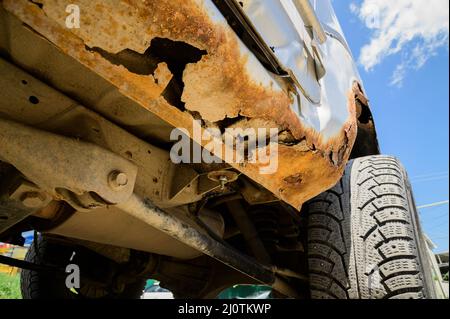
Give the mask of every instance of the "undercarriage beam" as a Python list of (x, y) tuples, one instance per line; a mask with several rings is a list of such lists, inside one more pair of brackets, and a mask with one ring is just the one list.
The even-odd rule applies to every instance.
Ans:
[[(152, 203), (133, 194), (128, 201), (117, 205), (122, 210), (145, 223), (158, 229), (191, 247), (196, 249), (209, 256), (246, 275), (258, 281), (262, 284), (271, 286), (276, 290), (285, 295), (291, 297), (298, 297), (296, 290), (284, 281), (276, 272), (291, 276), (293, 273), (289, 271), (285, 271), (260, 263), (230, 247), (191, 227), (153, 205)], [(296, 273), (294, 277), (304, 279), (306, 279), (300, 275)]]

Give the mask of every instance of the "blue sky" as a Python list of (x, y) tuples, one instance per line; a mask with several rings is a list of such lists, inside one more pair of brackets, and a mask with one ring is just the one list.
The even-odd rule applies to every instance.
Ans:
[[(410, 0), (388, 1), (378, 0), (381, 6), (386, 5), (379, 12), (381, 20), (375, 28), (367, 19), (367, 7), (372, 0), (347, 1), (335, 0), (333, 4), (345, 34), (359, 67), (376, 122), (382, 153), (396, 156), (400, 159), (408, 171), (413, 187), (417, 206), (449, 199), (449, 88), (448, 11), (448, 0)], [(429, 236), (438, 246), (437, 251), (447, 251), (449, 244), (449, 205), (446, 205), (420, 210), (422, 225)], [(396, 5), (399, 11), (396, 23), (382, 15), (395, 9), (389, 8)], [(407, 10), (400, 10), (398, 3), (404, 3), (409, 10), (408, 17), (400, 17)], [(432, 8), (424, 14), (425, 9), (420, 7), (423, 3)], [(411, 7), (408, 2), (422, 3)]]

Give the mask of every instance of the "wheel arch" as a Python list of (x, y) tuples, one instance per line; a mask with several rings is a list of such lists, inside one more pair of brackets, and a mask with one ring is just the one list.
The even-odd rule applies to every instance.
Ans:
[(357, 134), (355, 142), (349, 159), (354, 159), (362, 157), (381, 154), (377, 135), (375, 123), (369, 102), (369, 101), (364, 92), (360, 83), (355, 82), (353, 90), (355, 95), (357, 123)]

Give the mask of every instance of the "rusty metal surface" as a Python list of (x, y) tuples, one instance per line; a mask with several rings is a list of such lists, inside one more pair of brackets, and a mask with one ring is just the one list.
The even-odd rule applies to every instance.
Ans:
[[(60, 198), (62, 189), (72, 192), (76, 196), (83, 196), (92, 192), (101, 197), (104, 203), (119, 203), (128, 199), (133, 191), (137, 173), (137, 166), (123, 158), (94, 144), (79, 141), (73, 138), (69, 138), (39, 130), (11, 121), (0, 119), (0, 159), (11, 164), (41, 188), (56, 198)], [(125, 179), (113, 183), (121, 173)]]
[[(223, 20), (219, 13), (212, 11), (209, 1), (141, 1), (133, 0), (111, 1), (68, 1), (42, 0), (42, 8), (26, 0), (3, 0), (2, 6), (65, 53), (117, 87), (120, 92), (173, 126), (186, 128), (190, 132), (193, 128), (193, 114), (199, 114), (204, 121), (204, 125), (212, 125), (224, 119), (241, 117), (269, 121), (291, 136), (289, 144), (279, 144), (279, 170), (271, 175), (261, 175), (257, 164), (247, 163), (243, 165), (231, 164), (236, 168), (269, 190), (276, 196), (297, 208), (306, 200), (333, 186), (340, 177), (356, 137), (355, 95), (347, 78), (340, 86), (348, 87), (347, 117), (335, 135), (327, 136), (304, 123), (295, 111), (295, 95), (284, 82), (273, 78), (244, 46)], [(141, 54), (147, 50), (153, 38), (163, 38), (184, 42), (207, 52), (199, 62), (188, 64), (183, 73), (184, 88), (181, 99), (185, 104), (185, 110), (181, 110), (170, 103), (161, 95), (172, 77), (166, 63), (159, 63), (153, 74), (145, 75), (133, 73), (123, 66), (114, 64), (93, 49), (99, 48), (113, 54), (129, 49)], [(64, 24), (67, 15), (65, 8), (70, 3), (80, 4), (81, 12), (81, 29), (67, 29)]]
[[(198, 201), (202, 198), (199, 188), (199, 183), (191, 183), (188, 188), (173, 194), (173, 187), (186, 176), (192, 179), (197, 178), (198, 174), (192, 168), (176, 165), (170, 161), (169, 152), (145, 142), (93, 112), (23, 71), (0, 58), (0, 87), (4, 90), (0, 91), (0, 118), (8, 119), (41, 130), (64, 136), (72, 136), (82, 141), (92, 143), (123, 157), (133, 163), (138, 167), (134, 192), (147, 197), (161, 207), (166, 208)], [(38, 105), (29, 102), (29, 96), (33, 96), (39, 101)], [(26, 78), (26, 84), (21, 82)], [(73, 156), (76, 152), (68, 155)], [(53, 152), (57, 152), (56, 148)]]
[(4, 232), (30, 215), (36, 212), (40, 208), (33, 205), (27, 205), (27, 195), (37, 190), (37, 187), (34, 187), (22, 179), (15, 174), (6, 174), (1, 176), (0, 185), (0, 234), (3, 234)]

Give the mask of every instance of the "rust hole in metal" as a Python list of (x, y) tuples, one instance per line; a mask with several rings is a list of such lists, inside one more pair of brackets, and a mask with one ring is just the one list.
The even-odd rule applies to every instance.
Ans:
[(39, 104), (40, 101), (38, 100), (40, 99), (35, 96), (30, 96), (28, 100), (29, 100), (30, 103), (35, 105)]
[[(296, 140), (295, 138), (289, 130), (284, 130), (280, 132), (278, 136), (278, 139), (280, 143), (288, 146), (292, 146), (297, 145), (306, 144), (306, 138), (302, 138), (301, 140)], [(306, 151), (309, 151), (309, 148), (307, 148)]]
[(133, 73), (141, 75), (153, 75), (158, 65), (159, 61), (149, 53), (150, 49), (148, 49), (145, 53), (141, 54), (129, 49), (124, 50), (116, 54), (110, 53), (100, 48), (90, 48), (86, 46), (86, 50), (93, 52), (97, 52), (104, 58), (115, 65), (120, 65), (124, 66), (127, 70)]
[(185, 104), (181, 99), (182, 94), (184, 89), (183, 74), (187, 64), (199, 62), (203, 56), (207, 54), (207, 51), (199, 49), (187, 43), (179, 41), (173, 41), (169, 39), (161, 38), (154, 38), (151, 42), (148, 52), (160, 62), (166, 62), (170, 71), (173, 75), (172, 79), (161, 95), (172, 105), (183, 111), (185, 110)]
[(246, 119), (246, 117), (239, 115), (236, 117), (232, 118), (226, 117), (225, 119), (218, 121), (214, 123), (220, 129), (222, 134), (226, 133), (225, 132), (225, 129), (232, 126), (245, 119)]
[(37, 6), (41, 9), (43, 8), (43, 3), (36, 1), (34, 1), (30, 0), (31, 3)]
[[(93, 48), (86, 47), (88, 51), (96, 52), (113, 64), (122, 66), (132, 73), (140, 75), (154, 75), (156, 69), (159, 63), (165, 62), (173, 76), (171, 80), (161, 95), (172, 105), (183, 111), (185, 110), (185, 104), (181, 99), (184, 87), (183, 74), (187, 64), (199, 62), (207, 52), (184, 42), (161, 38), (153, 38), (149, 47), (143, 54), (137, 52), (130, 49), (127, 49), (115, 54), (110, 53), (97, 47)], [(155, 79), (155, 83), (158, 84), (158, 79)]]

